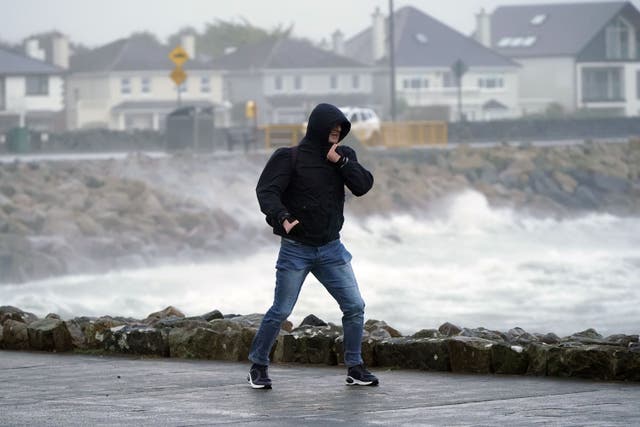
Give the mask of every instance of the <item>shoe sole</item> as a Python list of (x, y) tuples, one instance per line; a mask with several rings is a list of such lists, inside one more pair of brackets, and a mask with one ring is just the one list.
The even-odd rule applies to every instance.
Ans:
[(360, 386), (376, 386), (380, 383), (377, 379), (373, 381), (362, 381), (354, 378), (348, 375), (345, 381), (346, 385), (351, 386), (359, 385)]
[(271, 384), (262, 385), (260, 384), (254, 384), (249, 374), (247, 377), (247, 380), (252, 389), (270, 389), (272, 388)]

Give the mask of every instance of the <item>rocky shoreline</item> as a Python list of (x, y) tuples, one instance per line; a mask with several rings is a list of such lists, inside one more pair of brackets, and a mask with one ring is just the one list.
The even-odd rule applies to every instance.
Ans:
[[(462, 373), (524, 375), (585, 378), (595, 380), (640, 381), (640, 349), (639, 336), (618, 334), (604, 337), (591, 328), (562, 338), (554, 334), (529, 333), (517, 327), (504, 333), (483, 328), (467, 329), (446, 322), (437, 329), (423, 329), (409, 336), (403, 336), (384, 321), (367, 320), (363, 340), (363, 358), (370, 367), (412, 369)], [(2, 306), (0, 310), (0, 349), (136, 355), (140, 356), (237, 361), (246, 361), (252, 339), (262, 318), (261, 314), (239, 315), (223, 315), (218, 309), (199, 316), (187, 317), (174, 307), (168, 307), (141, 320), (106, 316), (97, 318), (81, 317), (65, 320), (52, 313), (41, 319), (16, 307)], [(302, 363), (336, 365), (342, 362), (342, 328), (309, 314), (295, 329), (288, 320), (284, 325), (272, 354), (274, 363)]]
[[(0, 283), (18, 283), (59, 275), (103, 272), (115, 269), (155, 266), (170, 262), (210, 260), (247, 251), (246, 241), (267, 243), (272, 238), (258, 209), (254, 191), (256, 181), (269, 153), (198, 155), (186, 153), (158, 159), (135, 153), (122, 160), (78, 160), (0, 163)], [(358, 150), (361, 161), (374, 171), (375, 186), (367, 196), (347, 204), (347, 215), (362, 217), (406, 213), (420, 217), (438, 216), (441, 202), (469, 189), (481, 193), (491, 207), (512, 209), (522, 215), (562, 218), (597, 212), (623, 216), (640, 216), (640, 139), (624, 143), (589, 143), (550, 147), (501, 145), (481, 148), (462, 146), (450, 150), (436, 149)]]

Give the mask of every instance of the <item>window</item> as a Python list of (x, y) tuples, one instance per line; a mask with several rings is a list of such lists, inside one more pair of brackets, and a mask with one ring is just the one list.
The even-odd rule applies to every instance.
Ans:
[(274, 81), (274, 89), (277, 91), (282, 91), (283, 87), (283, 81), (281, 76), (275, 76)]
[(26, 95), (30, 96), (34, 95), (38, 96), (47, 95), (49, 94), (49, 81), (48, 76), (28, 76), (26, 79)]
[(143, 77), (141, 80), (141, 92), (147, 94), (151, 92), (151, 79), (147, 77)]
[(361, 88), (360, 87), (360, 79), (358, 75), (353, 75), (352, 78), (352, 88), (357, 89)]
[(582, 93), (583, 101), (589, 102), (616, 101), (624, 101), (624, 91), (622, 77), (622, 68), (584, 68), (582, 71)]
[(442, 85), (446, 88), (457, 87), (456, 79), (455, 78), (451, 72), (444, 72), (443, 75)]
[(120, 90), (121, 94), (125, 95), (127, 94), (131, 94), (131, 82), (130, 78), (122, 78), (120, 82)]
[(295, 76), (294, 79), (294, 89), (297, 90), (301, 90), (302, 88), (302, 77), (300, 76)]
[(336, 75), (331, 75), (330, 78), (330, 89), (332, 89), (334, 90), (338, 88), (338, 79)]
[(429, 80), (425, 78), (413, 77), (415, 78), (407, 78), (403, 79), (403, 88), (406, 89), (424, 89), (429, 88)]
[(478, 79), (478, 85), (480, 88), (487, 89), (494, 89), (503, 88), (504, 86), (504, 81), (502, 77), (482, 77)]
[(611, 25), (606, 28), (606, 55), (607, 59), (631, 59), (630, 44), (631, 46), (630, 39), (631, 33), (628, 26), (621, 18), (617, 18)]
[(209, 93), (211, 92), (210, 79), (208, 76), (202, 76), (200, 80), (200, 89), (201, 93)]

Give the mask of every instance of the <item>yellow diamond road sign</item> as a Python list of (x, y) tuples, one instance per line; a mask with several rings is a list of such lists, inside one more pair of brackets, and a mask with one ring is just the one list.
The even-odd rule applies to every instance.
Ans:
[(183, 65), (186, 61), (190, 59), (188, 53), (180, 46), (178, 46), (172, 50), (169, 54), (169, 59), (175, 64), (179, 67)]
[(174, 69), (170, 74), (170, 78), (174, 81), (176, 85), (180, 85), (185, 81), (187, 76), (183, 69), (178, 67), (179, 68)]

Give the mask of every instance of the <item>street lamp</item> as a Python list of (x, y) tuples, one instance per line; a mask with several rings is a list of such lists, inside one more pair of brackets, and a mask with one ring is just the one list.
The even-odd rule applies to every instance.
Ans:
[(463, 121), (462, 104), (462, 79), (463, 75), (467, 72), (468, 68), (466, 64), (460, 59), (458, 59), (452, 64), (451, 69), (456, 79), (457, 88), (458, 108), (458, 121)]

